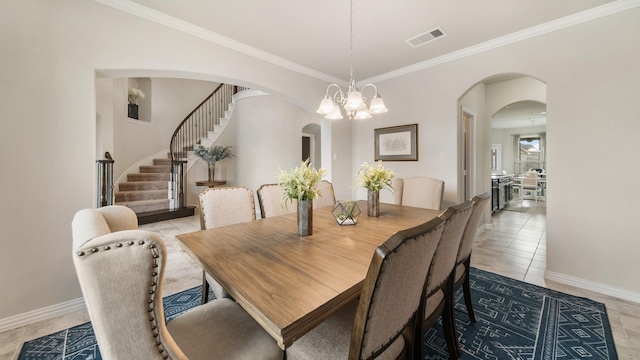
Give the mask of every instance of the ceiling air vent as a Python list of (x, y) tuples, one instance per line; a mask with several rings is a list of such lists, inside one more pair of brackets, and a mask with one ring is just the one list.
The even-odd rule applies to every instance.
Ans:
[(433, 29), (406, 40), (405, 41), (411, 46), (415, 48), (442, 37), (446, 36), (446, 34), (440, 27)]

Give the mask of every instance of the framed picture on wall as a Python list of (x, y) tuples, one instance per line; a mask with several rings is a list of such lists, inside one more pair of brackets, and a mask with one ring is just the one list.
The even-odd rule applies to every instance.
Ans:
[(418, 151), (417, 140), (418, 124), (410, 124), (406, 125), (398, 126), (374, 129), (374, 133), (375, 153), (374, 157), (375, 161), (381, 160), (386, 161), (418, 161)]

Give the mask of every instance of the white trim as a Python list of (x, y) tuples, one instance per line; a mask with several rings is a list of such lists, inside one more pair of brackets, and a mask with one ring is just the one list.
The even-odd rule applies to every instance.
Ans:
[(585, 289), (623, 299), (640, 303), (640, 294), (616, 287), (605, 284), (592, 281), (555, 272), (546, 271), (544, 278), (550, 280), (584, 289)]
[(241, 99), (258, 96), (272, 96), (272, 94), (260, 90), (254, 89), (248, 89), (239, 92), (233, 95), (232, 98), (233, 102), (235, 102)]
[(150, 127), (154, 125), (149, 121), (148, 121), (127, 117), (127, 121), (137, 125), (148, 126)]
[[(510, 34), (431, 59), (389, 72), (378, 75), (358, 82), (358, 84), (373, 83), (397, 77), (500, 47), (599, 18), (634, 8), (640, 6), (640, 0), (617, 0), (612, 2), (587, 10)], [(99, 3), (194, 36), (231, 49), (293, 71), (332, 83), (345, 83), (343, 80), (247, 45), (219, 34), (128, 0), (93, 0)]]
[[(477, 158), (476, 143), (477, 117), (476, 113), (467, 107), (463, 106), (460, 106), (459, 123), (458, 121), (459, 131), (459, 145), (458, 147), (460, 155), (458, 162), (458, 171), (460, 175), (458, 188), (461, 188), (461, 185), (466, 187), (459, 196), (459, 200), (462, 202), (469, 200), (474, 196), (477, 188), (477, 180), (478, 176), (477, 171)], [(468, 142), (465, 144), (464, 137), (464, 115), (466, 114), (470, 116), (470, 121), (467, 128), (467, 136)], [(468, 163), (467, 173), (463, 175), (464, 160), (466, 155), (461, 152), (467, 145)], [(466, 176), (467, 182), (465, 185), (464, 178)], [(467, 196), (463, 196), (468, 192)]]
[(235, 50), (239, 52), (300, 73), (332, 83), (341, 83), (343, 80), (301, 65), (250, 46), (208, 30), (171, 16), (144, 6), (129, 0), (93, 0), (102, 4), (168, 27), (172, 28), (213, 43)]
[(415, 64), (363, 80), (357, 83), (376, 83), (381, 81), (390, 79), (460, 59), (514, 43), (575, 25), (631, 9), (640, 6), (640, 0), (619, 0), (555, 20), (535, 26), (475, 45)]
[(73, 300), (24, 313), (9, 317), (4, 319), (0, 319), (0, 332), (6, 331), (37, 322), (53, 318), (86, 309), (84, 298), (80, 298)]

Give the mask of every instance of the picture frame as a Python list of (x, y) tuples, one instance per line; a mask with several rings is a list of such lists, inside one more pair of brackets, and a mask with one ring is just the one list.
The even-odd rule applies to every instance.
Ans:
[(418, 161), (418, 124), (410, 124), (404, 125), (374, 129), (374, 160), (393, 161)]

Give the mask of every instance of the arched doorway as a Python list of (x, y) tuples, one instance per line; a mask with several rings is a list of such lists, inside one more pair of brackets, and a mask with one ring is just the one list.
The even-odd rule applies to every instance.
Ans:
[[(459, 188), (465, 190), (460, 192), (461, 200), (466, 200), (476, 194), (486, 191), (491, 188), (491, 173), (513, 173), (515, 162), (513, 141), (503, 138), (512, 138), (513, 134), (522, 132), (522, 123), (514, 119), (511, 125), (507, 125), (509, 115), (505, 113), (500, 114), (503, 129), (493, 127), (492, 118), (501, 110), (511, 107), (518, 107), (520, 116), (529, 110), (529, 116), (533, 116), (531, 112), (540, 112), (539, 107), (533, 104), (546, 104), (546, 83), (525, 74), (502, 74), (487, 78), (477, 83), (466, 91), (460, 98), (458, 102), (459, 114), (460, 143), (459, 154)], [(495, 154), (495, 148), (501, 148), (499, 157), (500, 169), (493, 168), (497, 163), (492, 156), (492, 148)], [(540, 114), (536, 114), (536, 120), (541, 125)], [(546, 132), (546, 110), (544, 114), (545, 128)], [(510, 158), (505, 158), (505, 153), (511, 154)], [(506, 130), (508, 128), (517, 130)]]

